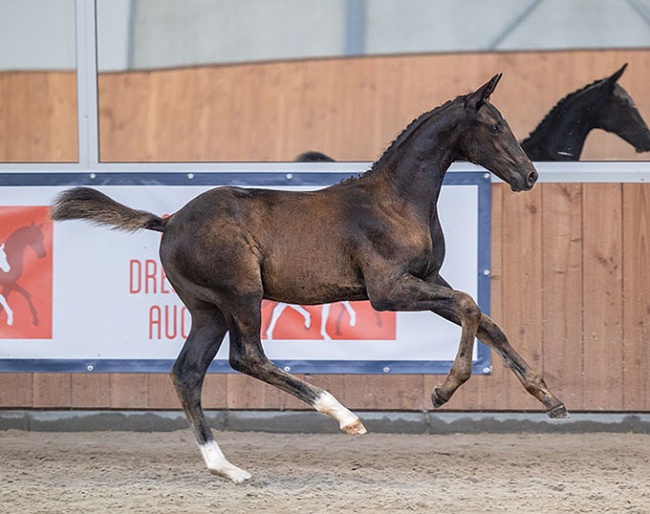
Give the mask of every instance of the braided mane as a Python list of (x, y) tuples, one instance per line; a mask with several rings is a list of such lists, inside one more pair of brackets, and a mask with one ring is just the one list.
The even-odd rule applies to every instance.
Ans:
[(430, 111), (425, 112), (410, 122), (407, 126), (390, 144), (378, 160), (374, 162), (370, 170), (372, 172), (381, 163), (387, 159), (387, 156), (391, 155), (416, 132), (419, 127), (434, 116), (451, 105), (462, 99), (464, 100), (465, 96), (460, 96), (453, 100), (450, 100)]
[(393, 154), (400, 146), (410, 138), (420, 126), (442, 110), (459, 101), (464, 100), (466, 95), (456, 97), (454, 100), (449, 100), (443, 104), (433, 109), (422, 114), (410, 122), (404, 130), (390, 143), (388, 147), (383, 153), (378, 160), (374, 162), (369, 170), (356, 175), (345, 178), (340, 183), (346, 183), (357, 180), (376, 171), (380, 164), (384, 163), (388, 156)]

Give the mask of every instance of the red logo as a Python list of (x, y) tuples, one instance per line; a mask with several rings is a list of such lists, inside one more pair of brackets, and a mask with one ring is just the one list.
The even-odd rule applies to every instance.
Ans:
[(265, 301), (262, 306), (262, 339), (273, 340), (396, 340), (396, 316), (394, 312), (376, 312), (367, 301), (359, 302), (343, 302), (314, 306), (301, 306), (275, 302)]
[(45, 206), (2, 206), (0, 210), (0, 339), (52, 339), (52, 222), (49, 217), (49, 208)]

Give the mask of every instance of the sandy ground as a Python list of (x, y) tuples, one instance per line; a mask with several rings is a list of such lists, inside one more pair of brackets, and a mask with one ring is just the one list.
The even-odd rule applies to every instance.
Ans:
[(412, 512), (443, 513), (560, 513), (602, 512), (650, 513), (650, 434), (611, 433), (559, 434), (411, 435), (375, 434), (354, 437), (328, 434), (307, 435), (229, 432), (216, 434), (229, 460), (253, 473), (252, 481), (235, 485), (206, 472), (189, 431), (150, 433), (110, 432), (66, 433), (8, 431), (0, 432), (0, 512), (13, 513), (298, 513), (385, 513)]

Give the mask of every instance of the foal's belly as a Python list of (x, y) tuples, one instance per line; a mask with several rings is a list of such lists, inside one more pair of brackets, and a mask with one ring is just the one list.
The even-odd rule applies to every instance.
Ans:
[(352, 267), (347, 268), (336, 262), (326, 259), (322, 255), (313, 257), (307, 262), (300, 259), (284, 259), (280, 262), (268, 261), (262, 264), (262, 276), (265, 298), (295, 304), (318, 304), (346, 300), (362, 300), (367, 299), (365, 286)]

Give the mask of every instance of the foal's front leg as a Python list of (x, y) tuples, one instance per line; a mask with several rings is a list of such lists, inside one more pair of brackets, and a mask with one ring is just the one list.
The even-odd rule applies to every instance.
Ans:
[[(479, 340), (496, 350), (503, 359), (506, 364), (517, 377), (527, 391), (545, 405), (550, 418), (563, 418), (568, 417), (568, 412), (562, 401), (549, 390), (540, 373), (533, 369), (515, 350), (508, 341), (504, 333), (494, 321), (486, 315), (482, 313), (477, 335)], [(436, 309), (435, 312), (454, 323), (460, 325), (461, 321), (454, 310), (442, 308)], [(448, 283), (440, 276), (436, 280), (439, 285), (451, 289)], [(456, 359), (460, 357), (460, 352)]]
[(488, 316), (483, 314), (478, 332), (478, 337), (481, 341), (495, 349), (503, 359), (506, 364), (517, 377), (528, 392), (545, 405), (549, 418), (568, 418), (568, 412), (562, 401), (549, 390), (541, 374), (528, 365), (509, 343), (504, 333)]
[(439, 310), (452, 312), (462, 328), (459, 346), (456, 357), (448, 375), (442, 385), (435, 388), (432, 393), (432, 400), (434, 407), (438, 407), (447, 402), (458, 388), (471, 377), (472, 365), (472, 353), (474, 342), (481, 317), (481, 311), (470, 295), (447, 287), (420, 279), (410, 275), (405, 275), (399, 279), (395, 285), (377, 284), (373, 287), (368, 288), (371, 304), (377, 310), (414, 311), (431, 310), (437, 313)]

